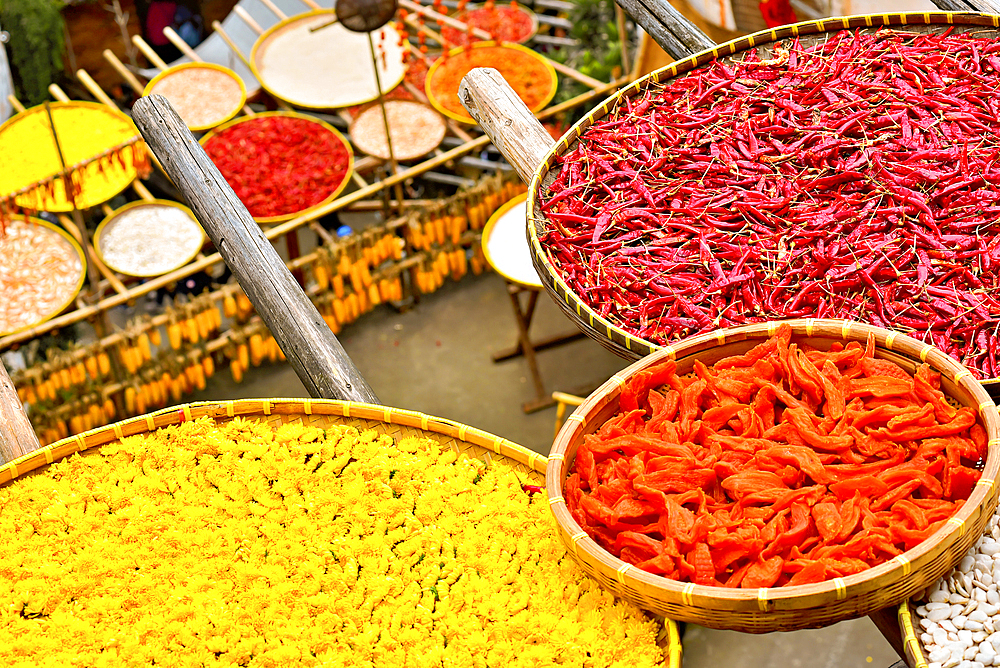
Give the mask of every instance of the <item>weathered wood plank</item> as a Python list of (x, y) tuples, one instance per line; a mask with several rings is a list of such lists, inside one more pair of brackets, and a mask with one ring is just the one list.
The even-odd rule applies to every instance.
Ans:
[(459, 88), (459, 99), (468, 112), (479, 124), (527, 185), (554, 143), (552, 138), (498, 71), (492, 68), (475, 68), (464, 77)]
[[(680, 60), (696, 53), (715, 47), (716, 43), (693, 23), (685, 17), (666, 0), (615, 0), (636, 23), (641, 26), (666, 53), (676, 60)], [(947, 1), (962, 1), (960, 0), (943, 0)]]
[(34, 432), (13, 384), (2, 361), (0, 361), (0, 466), (40, 448), (40, 444)]
[(374, 403), (378, 400), (336, 338), (246, 209), (216, 167), (164, 97), (154, 95), (139, 99), (133, 108), (133, 118), (146, 142), (162, 163), (168, 175), (190, 203), (193, 211), (277, 341), (288, 360), (311, 396)]

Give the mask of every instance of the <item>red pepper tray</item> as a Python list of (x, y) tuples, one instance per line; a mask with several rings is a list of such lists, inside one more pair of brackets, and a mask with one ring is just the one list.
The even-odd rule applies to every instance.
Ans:
[(1000, 47), (997, 15), (934, 13), (844, 17), (795, 24), (737, 39), (654, 72), (605, 101), (557, 142), (531, 180), (527, 220), (533, 262), (546, 288), (569, 317), (589, 335), (623, 358), (638, 359), (684, 337), (724, 327), (789, 318), (845, 318), (897, 330), (944, 350), (983, 380), (1000, 376), (1000, 297), (1000, 205), (1000, 170), (994, 158), (1000, 151), (1000, 105), (989, 91), (1000, 84)]

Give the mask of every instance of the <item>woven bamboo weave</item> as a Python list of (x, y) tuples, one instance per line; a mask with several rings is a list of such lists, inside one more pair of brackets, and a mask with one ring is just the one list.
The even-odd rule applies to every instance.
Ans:
[(549, 456), (546, 485), (563, 542), (585, 570), (609, 590), (643, 608), (673, 619), (710, 627), (757, 633), (821, 627), (897, 605), (948, 573), (978, 538), (997, 505), (998, 491), (995, 482), (1000, 466), (1000, 415), (981, 384), (963, 366), (936, 348), (895, 332), (851, 321), (807, 319), (787, 321), (797, 342), (827, 350), (834, 341), (865, 343), (870, 332), (876, 336), (876, 357), (892, 360), (912, 373), (923, 361), (942, 375), (942, 391), (957, 404), (974, 408), (989, 437), (989, 452), (981, 478), (967, 502), (945, 526), (921, 544), (890, 561), (851, 576), (816, 584), (752, 590), (702, 586), (674, 581), (639, 570), (604, 551), (573, 519), (562, 496), (563, 485), (580, 443), (617, 412), (620, 393), (626, 381), (637, 372), (666, 359), (677, 359), (678, 374), (690, 373), (696, 359), (710, 366), (722, 358), (743, 353), (773, 334), (779, 323), (765, 323), (721, 330), (693, 337), (653, 354), (618, 373), (588, 397), (567, 420), (555, 439)]
[(910, 600), (900, 603), (897, 613), (907, 665), (911, 668), (928, 668), (928, 659), (918, 636), (916, 625), (918, 618), (915, 608)]
[[(284, 424), (296, 422), (323, 429), (338, 425), (352, 426), (359, 430), (371, 430), (388, 435), (395, 440), (411, 437), (431, 438), (458, 453), (490, 463), (496, 457), (507, 461), (526, 483), (543, 484), (547, 465), (545, 457), (506, 439), (466, 425), (416, 412), (374, 405), (330, 400), (288, 399), (251, 399), (225, 402), (199, 402), (172, 407), (85, 432), (57, 442), (21, 457), (0, 468), (0, 485), (39, 470), (48, 464), (78, 452), (91, 451), (125, 437), (149, 432), (206, 416), (221, 424), (238, 417), (263, 421), (275, 429)], [(674, 621), (666, 619), (658, 641), (666, 656), (665, 668), (681, 668), (682, 648), (678, 628)]]
[(715, 59), (726, 60), (732, 57), (741, 57), (744, 52), (792, 37), (798, 38), (803, 45), (825, 41), (830, 33), (846, 29), (873, 32), (881, 27), (896, 26), (915, 32), (935, 32), (951, 28), (956, 31), (975, 30), (979, 36), (1000, 34), (1000, 16), (969, 13), (927, 12), (848, 16), (797, 23), (779, 28), (762, 31), (730, 41), (671, 64), (638, 80), (606, 100), (574, 125), (552, 148), (536, 172), (530, 184), (527, 214), (529, 243), (535, 267), (546, 289), (566, 315), (584, 332), (612, 352), (626, 359), (637, 359), (660, 349), (659, 345), (633, 336), (600, 315), (566, 284), (548, 258), (546, 250), (539, 240), (539, 234), (548, 228), (548, 223), (539, 207), (538, 195), (543, 185), (547, 186), (559, 173), (552, 170), (558, 158), (574, 149), (582, 132), (605, 116), (624, 98), (639, 95), (648, 87), (675, 78)]

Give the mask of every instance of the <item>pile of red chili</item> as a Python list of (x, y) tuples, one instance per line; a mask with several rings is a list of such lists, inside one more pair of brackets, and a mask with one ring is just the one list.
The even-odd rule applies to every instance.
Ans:
[[(490, 34), (495, 41), (521, 43), (527, 41), (532, 35), (535, 29), (532, 17), (515, 3), (508, 5), (486, 6), (459, 13), (455, 18), (471, 27), (484, 30)], [(462, 46), (479, 40), (468, 32), (459, 30), (451, 26), (443, 25), (440, 33), (449, 45)]]
[(884, 29), (874, 33), (838, 32), (819, 45), (777, 45), (767, 61), (753, 48), (736, 60), (717, 61), (622, 100), (583, 132), (579, 142), (558, 161), (556, 178), (539, 192), (545, 227), (539, 238), (561, 276), (596, 312), (635, 336), (659, 344), (702, 330), (787, 317), (844, 317), (905, 331), (946, 351), (985, 378), (1000, 375), (998, 357), (1000, 242), (1000, 129), (1000, 41), (956, 33), (916, 34)]
[(205, 150), (253, 217), (260, 218), (293, 214), (317, 205), (338, 189), (349, 176), (350, 154), (344, 141), (319, 122), (299, 117), (272, 115), (261, 115), (238, 122), (211, 136), (204, 144)]
[(972, 408), (953, 408), (940, 389), (940, 376), (924, 365), (912, 376), (891, 361), (875, 358), (872, 338), (865, 349), (855, 342), (822, 351), (791, 343), (791, 329), (784, 325), (776, 335), (743, 355), (726, 358), (710, 368), (696, 362), (693, 377), (679, 377), (671, 360), (634, 374), (620, 394), (620, 412), (580, 445), (564, 493), (573, 518), (604, 548), (641, 569), (673, 579), (705, 585), (752, 588), (813, 583), (860, 572), (910, 549), (937, 531), (971, 494), (987, 451), (987, 437)]

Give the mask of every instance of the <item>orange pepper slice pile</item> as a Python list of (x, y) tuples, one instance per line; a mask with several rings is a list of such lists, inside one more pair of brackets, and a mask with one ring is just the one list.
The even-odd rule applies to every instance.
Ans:
[(673, 579), (705, 585), (750, 588), (806, 584), (854, 574), (891, 559), (930, 537), (960, 508), (978, 480), (987, 451), (987, 435), (973, 408), (951, 406), (940, 388), (940, 376), (924, 364), (912, 375), (889, 360), (874, 358), (874, 338), (864, 348), (856, 341), (824, 351), (791, 342), (791, 328), (783, 324), (773, 337), (742, 355), (723, 359), (710, 368), (697, 361), (691, 377), (678, 377), (675, 361), (666, 361), (633, 375), (620, 395), (620, 412), (582, 442), (565, 486), (566, 502), (575, 520), (606, 550), (641, 569)]

